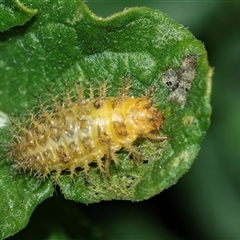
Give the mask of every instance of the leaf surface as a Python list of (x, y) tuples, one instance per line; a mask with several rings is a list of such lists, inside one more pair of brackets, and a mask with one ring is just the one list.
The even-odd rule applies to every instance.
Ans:
[[(21, 2), (23, 8), (19, 7), (19, 1), (3, 2), (0, 6), (0, 14), (13, 14), (17, 20), (11, 24), (8, 16), (1, 24), (1, 31), (9, 29), (0, 35), (0, 110), (7, 114), (25, 114), (27, 109), (36, 108), (36, 100), (31, 96), (40, 94), (44, 101), (49, 87), (56, 95), (64, 91), (64, 81), (71, 89), (74, 81), (80, 81), (85, 85), (90, 82), (97, 87), (102, 81), (107, 81), (109, 87), (107, 92), (111, 96), (115, 96), (122, 84), (122, 79), (127, 77), (133, 86), (131, 92), (132, 96), (142, 96), (146, 90), (156, 86), (157, 90), (153, 97), (156, 107), (162, 111), (164, 118), (164, 125), (159, 134), (168, 137), (167, 141), (158, 142), (149, 140), (138, 141), (134, 146), (141, 155), (144, 162), (135, 162), (128, 153), (123, 150), (118, 153), (120, 164), (117, 168), (113, 163), (110, 168), (111, 178), (109, 181), (92, 165), (87, 179), (79, 169), (72, 182), (67, 172), (60, 177), (59, 185), (66, 198), (85, 203), (92, 203), (111, 199), (138, 201), (152, 197), (174, 184), (190, 167), (200, 148), (200, 145), (209, 126), (211, 110), (210, 104), (211, 82), (212, 71), (208, 64), (206, 51), (202, 43), (194, 38), (189, 31), (159, 11), (147, 8), (132, 8), (105, 19), (99, 18), (92, 14), (82, 2), (75, 0), (45, 0), (41, 1), (31, 0), (25, 0)], [(3, 160), (1, 167), (1, 199), (12, 198), (12, 211), (17, 212), (21, 219), (28, 219), (36, 205), (44, 199), (52, 195), (53, 189), (50, 181), (55, 178), (53, 172), (47, 181), (39, 185), (33, 176), (25, 175), (11, 175), (13, 165)], [(7, 236), (22, 228), (28, 220), (21, 221), (17, 218), (9, 216), (9, 211), (4, 209), (8, 201), (6, 200), (0, 207), (3, 213), (2, 235)], [(178, 85), (170, 89), (163, 80), (170, 68), (178, 78)], [(184, 67), (187, 73), (195, 76), (190, 80), (184, 80)], [(186, 88), (187, 83), (187, 88), (180, 94), (174, 95), (176, 90), (180, 91), (181, 84)], [(194, 58), (194, 63), (186, 66), (186, 58)], [(27, 197), (28, 205), (20, 204), (25, 202), (24, 192), (28, 193)], [(23, 22), (23, 15), (28, 16)], [(11, 233), (7, 229), (13, 228)], [(28, 21), (25, 25), (21, 26), (24, 22)], [(33, 14), (32, 9), (37, 9)]]

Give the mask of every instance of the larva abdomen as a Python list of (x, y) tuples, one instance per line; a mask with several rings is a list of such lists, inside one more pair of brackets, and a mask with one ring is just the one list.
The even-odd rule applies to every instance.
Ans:
[[(75, 102), (71, 97), (69, 91), (66, 91), (66, 96), (61, 104), (52, 96), (53, 102), (51, 111), (44, 108), (40, 101), (40, 112), (37, 117), (32, 115), (26, 127), (17, 126), (20, 130), (18, 136), (13, 138), (9, 155), (15, 162), (15, 167), (20, 170), (33, 172), (38, 175), (44, 178), (53, 171), (56, 171), (56, 178), (57, 180), (63, 170), (69, 169), (71, 178), (73, 177), (76, 168), (82, 168), (85, 174), (88, 174), (90, 163), (95, 162), (101, 172), (105, 172), (107, 178), (109, 178), (109, 165), (112, 160), (117, 166), (118, 162), (116, 152), (123, 148), (132, 153), (135, 158), (141, 159), (132, 145), (137, 138), (141, 137), (156, 140), (163, 140), (167, 137), (160, 137), (153, 132), (160, 130), (163, 124), (163, 120), (161, 112), (153, 106), (153, 102), (150, 95), (135, 98), (128, 95), (129, 86), (125, 86), (120, 92), (117, 97), (106, 96), (105, 88), (101, 85), (99, 95), (96, 99), (92, 96), (88, 99), (84, 99), (81, 89), (76, 85), (79, 99)], [(91, 88), (89, 92), (93, 92)]]

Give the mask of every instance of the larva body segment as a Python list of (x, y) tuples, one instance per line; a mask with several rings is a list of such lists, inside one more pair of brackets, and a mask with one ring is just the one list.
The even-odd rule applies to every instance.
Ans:
[[(90, 167), (89, 164), (95, 162), (101, 172), (105, 172), (107, 178), (109, 178), (109, 167), (112, 160), (117, 166), (118, 160), (115, 153), (122, 148), (132, 153), (135, 159), (142, 159), (131, 144), (139, 137), (148, 138), (155, 140), (163, 140), (167, 137), (155, 135), (153, 132), (161, 129), (163, 121), (161, 112), (154, 107), (150, 95), (136, 98), (132, 97), (125, 91), (121, 91), (117, 97), (107, 97), (101, 86), (98, 98), (94, 98), (92, 89), (90, 89), (90, 99), (84, 99), (83, 93), (77, 85), (78, 98), (75, 102), (71, 97), (69, 91), (66, 91), (66, 95), (61, 105), (56, 100), (52, 95), (53, 102), (51, 110), (46, 110), (40, 102), (40, 113), (37, 117), (32, 115), (26, 128), (18, 126), (19, 132), (13, 139), (9, 153), (9, 157), (15, 161), (15, 167), (20, 170), (32, 172), (44, 178), (53, 171), (56, 171), (56, 179), (58, 179), (62, 171), (68, 169), (72, 179), (76, 168), (81, 167), (86, 175)], [(125, 90), (130, 88), (124, 87)]]

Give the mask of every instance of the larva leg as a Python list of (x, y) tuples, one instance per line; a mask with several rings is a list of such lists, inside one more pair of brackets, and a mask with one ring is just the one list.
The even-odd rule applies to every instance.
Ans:
[(107, 180), (110, 180), (110, 174), (109, 170), (111, 162), (111, 159), (108, 157), (106, 157), (105, 162), (105, 175)]
[(107, 152), (105, 162), (105, 174), (107, 179), (109, 180), (110, 178), (109, 168), (110, 168), (111, 161), (114, 161), (115, 166), (118, 166), (119, 164), (118, 158), (116, 157), (115, 153), (111, 148), (111, 144), (109, 140), (108, 145)]
[(107, 147), (106, 151), (107, 149), (107, 152), (105, 162), (105, 175), (108, 181), (109, 179), (110, 181), (110, 174), (109, 170), (111, 162), (111, 144), (109, 140), (107, 142), (106, 148)]
[(123, 147), (127, 150), (132, 154), (133, 158), (140, 162), (141, 160), (142, 162), (142, 159), (138, 152), (136, 151), (132, 145), (126, 145)]

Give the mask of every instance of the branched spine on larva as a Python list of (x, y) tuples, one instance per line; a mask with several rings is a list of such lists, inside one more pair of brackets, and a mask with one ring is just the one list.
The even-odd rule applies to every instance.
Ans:
[(95, 99), (93, 89), (91, 86), (89, 99), (85, 99), (81, 86), (76, 83), (77, 101), (73, 100), (70, 91), (66, 89), (62, 103), (59, 103), (55, 96), (51, 92), (52, 110), (46, 109), (38, 96), (39, 101), (40, 113), (36, 116), (32, 114), (26, 127), (21, 127), (19, 123), (14, 125), (17, 130), (13, 137), (8, 154), (9, 159), (15, 160), (15, 168), (37, 174), (44, 178), (53, 171), (56, 171), (56, 180), (60, 177), (61, 172), (66, 169), (70, 170), (70, 177), (73, 178), (76, 168), (81, 167), (87, 176), (89, 169), (89, 164), (95, 161), (100, 172), (105, 172), (107, 178), (109, 178), (109, 167), (112, 160), (118, 166), (118, 159), (115, 153), (123, 148), (131, 153), (135, 159), (141, 160), (140, 156), (131, 144), (139, 137), (147, 138), (158, 141), (167, 139), (165, 136), (159, 136), (153, 133), (161, 129), (163, 121), (161, 112), (153, 106), (153, 102), (151, 98), (152, 92), (145, 96), (136, 98), (129, 96), (130, 85), (124, 85), (120, 91), (117, 97), (106, 96), (106, 91), (107, 87), (105, 83), (99, 86), (99, 96)]

